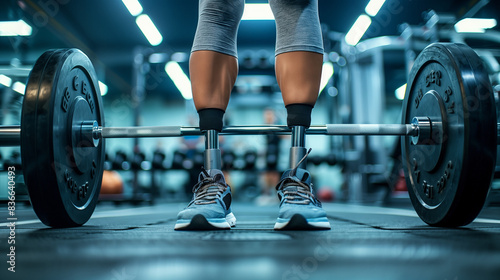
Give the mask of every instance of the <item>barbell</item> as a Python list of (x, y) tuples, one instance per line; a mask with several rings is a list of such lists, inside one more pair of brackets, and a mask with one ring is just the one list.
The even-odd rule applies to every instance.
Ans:
[[(467, 225), (475, 219), (485, 202), (494, 171), (498, 138), (495, 106), (491, 83), (481, 60), (473, 50), (462, 44), (442, 43), (430, 45), (421, 52), (411, 70), (403, 105), (403, 116), (401, 124), (331, 124), (309, 127), (305, 134), (328, 135), (402, 135), (402, 153), (405, 175), (411, 201), (416, 211), (423, 221), (430, 225), (452, 227)], [(174, 137), (192, 135), (203, 135), (199, 128), (183, 126), (129, 127), (104, 127), (104, 117), (101, 98), (94, 68), (88, 57), (77, 49), (49, 50), (40, 56), (30, 73), (23, 102), (20, 126), (0, 126), (0, 145), (20, 145), (24, 177), (34, 211), (43, 223), (52, 227), (64, 227), (79, 226), (87, 222), (96, 207), (102, 180), (104, 158), (105, 138), (144, 137)], [(291, 134), (291, 127), (275, 125), (271, 126), (229, 126), (222, 129), (221, 135), (268, 134)]]

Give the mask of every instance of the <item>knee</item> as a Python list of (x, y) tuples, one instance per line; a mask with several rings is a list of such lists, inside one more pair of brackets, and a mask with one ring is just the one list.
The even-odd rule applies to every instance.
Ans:
[(283, 17), (288, 17), (296, 15), (299, 16), (314, 0), (269, 0), (269, 4), (277, 22)]
[(244, 0), (201, 0), (199, 8), (200, 8), (199, 14), (200, 18), (208, 19), (213, 23), (217, 23), (221, 25), (226, 26), (238, 25), (243, 13), (244, 7)]
[(200, 0), (199, 5), (199, 16), (197, 28), (193, 44), (192, 51), (207, 50), (215, 51), (236, 57), (237, 55), (236, 44), (237, 32), (240, 20), (243, 14), (244, 6), (244, 0)]
[(307, 51), (323, 53), (323, 46), (321, 30), (318, 11), (318, 0), (269, 0), (269, 2), (275, 18), (277, 38), (276, 43), (276, 55), (286, 52), (295, 51)]

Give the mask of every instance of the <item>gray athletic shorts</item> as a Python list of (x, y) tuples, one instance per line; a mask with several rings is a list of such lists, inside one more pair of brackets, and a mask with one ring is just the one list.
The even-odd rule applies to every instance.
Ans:
[[(323, 54), (323, 44), (318, 12), (318, 0), (268, 0), (275, 18), (276, 26), (276, 46), (275, 51), (276, 55), (287, 52), (296, 51), (307, 51), (319, 53)], [(244, 0), (199, 0), (199, 15), (197, 28), (192, 48), (192, 52), (202, 50), (209, 50), (218, 52), (237, 57), (237, 51), (236, 42), (238, 27), (243, 13), (244, 5)]]

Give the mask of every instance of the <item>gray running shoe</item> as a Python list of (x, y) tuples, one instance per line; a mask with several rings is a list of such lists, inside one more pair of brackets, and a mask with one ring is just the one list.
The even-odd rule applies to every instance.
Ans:
[(311, 150), (311, 148), (297, 165), (295, 168), (285, 171), (281, 179), (276, 188), (280, 202), (279, 214), (274, 227), (275, 230), (325, 230), (332, 229), (327, 218), (326, 213), (322, 208), (321, 202), (317, 200), (313, 192), (313, 187), (309, 172), (304, 169), (298, 168), (301, 162), (306, 159)]
[(174, 230), (210, 230), (229, 229), (236, 224), (236, 219), (232, 212), (230, 207), (232, 199), (230, 186), (226, 184), (223, 173), (219, 170), (206, 170), (202, 167), (202, 171), (199, 176), (198, 182), (193, 188), (193, 198), (186, 208), (179, 212)]

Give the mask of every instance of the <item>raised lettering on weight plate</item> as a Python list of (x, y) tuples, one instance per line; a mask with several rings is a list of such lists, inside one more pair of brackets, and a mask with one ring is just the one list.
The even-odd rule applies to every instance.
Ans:
[(423, 93), (422, 89), (419, 89), (417, 94), (415, 98), (415, 108), (418, 109), (420, 102), (423, 97)]
[(87, 83), (84, 81), (82, 81), (82, 85), (81, 92), (82, 95), (86, 96), (86, 95), (88, 91)]
[(453, 92), (450, 86), (448, 86), (448, 87), (445, 91), (444, 100), (445, 102), (449, 102), (450, 101), (450, 97), (453, 93)]
[(93, 100), (91, 98), (90, 94), (88, 94), (87, 98), (87, 102), (88, 102), (92, 115), (94, 112), (95, 106)]
[(426, 196), (430, 199), (432, 199), (434, 196), (434, 186), (430, 184), (429, 184), (424, 180), (422, 184), (423, 191)]
[(445, 90), (443, 98), (445, 102), (446, 103), (447, 103), (446, 107), (448, 114), (454, 114), (455, 110), (455, 102), (453, 101), (451, 101), (451, 96), (453, 95), (453, 91), (451, 87), (449, 85), (448, 88)]
[(62, 101), (61, 106), (64, 112), (66, 112), (68, 111), (69, 103), (71, 95), (71, 94), (68, 88), (65, 88), (65, 89), (64, 93), (62, 97)]
[(76, 91), (79, 89), (79, 83), (78, 76), (74, 76), (73, 81), (73, 90)]
[(64, 179), (68, 188), (72, 193), (76, 193), (77, 199), (79, 200), (86, 197), (89, 189), (89, 183), (87, 182), (79, 186), (78, 185), (77, 183), (70, 174), (68, 170), (66, 170), (64, 174)]
[(417, 161), (414, 157), (413, 160), (413, 171), (415, 179), (415, 180), (418, 184), (420, 181), (420, 176), (421, 172), (418, 168)]
[(441, 86), (441, 79), (442, 75), (440, 71), (438, 70), (431, 70), (427, 76), (426, 77), (426, 86), (428, 87), (433, 83), (437, 85), (437, 86)]
[(438, 193), (442, 193), (443, 192), (445, 188), (447, 183), (451, 176), (453, 171), (453, 162), (451, 161), (449, 161), (445, 169), (444, 173), (440, 178), (437, 183)]
[(82, 81), (82, 95), (84, 95), (89, 105), (92, 114), (93, 112), (94, 114), (95, 105), (92, 99), (92, 96), (90, 92), (88, 87), (88, 83), (84, 81)]
[(79, 199), (79, 200), (86, 197), (89, 187), (89, 183), (87, 182), (80, 186), (79, 186), (77, 195), (77, 199)]
[(448, 114), (454, 114), (455, 112), (455, 102), (453, 101), (447, 106), (447, 110)]

